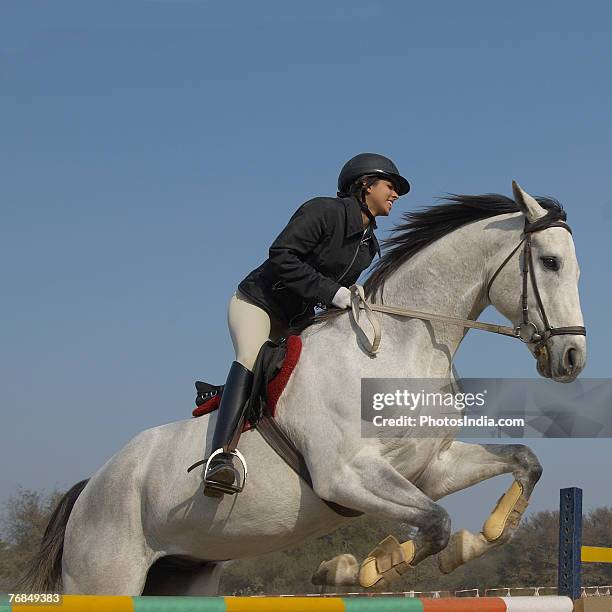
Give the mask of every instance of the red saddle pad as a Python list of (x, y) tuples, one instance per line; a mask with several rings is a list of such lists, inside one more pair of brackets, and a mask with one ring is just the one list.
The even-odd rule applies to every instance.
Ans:
[[(287, 348), (285, 357), (282, 365), (279, 371), (273, 379), (269, 381), (267, 389), (268, 407), (272, 416), (274, 416), (276, 405), (281, 394), (289, 380), (301, 354), (302, 342), (300, 336), (289, 336), (287, 339)], [(202, 416), (219, 408), (221, 397), (220, 393), (203, 404), (195, 408), (191, 414), (195, 417)], [(244, 426), (243, 431), (253, 428), (247, 421)]]

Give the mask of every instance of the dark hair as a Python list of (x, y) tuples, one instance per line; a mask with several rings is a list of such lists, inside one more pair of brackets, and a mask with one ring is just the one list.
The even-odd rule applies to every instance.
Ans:
[(355, 196), (360, 202), (365, 204), (365, 198), (367, 189), (373, 185), (379, 180), (383, 180), (385, 178), (377, 174), (372, 175), (364, 175), (356, 179), (348, 188), (345, 192), (338, 192), (338, 197)]

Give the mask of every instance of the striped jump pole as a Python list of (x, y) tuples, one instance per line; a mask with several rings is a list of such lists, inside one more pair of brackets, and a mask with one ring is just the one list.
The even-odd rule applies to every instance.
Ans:
[(545, 612), (573, 612), (573, 603), (569, 598), (556, 596), (524, 597), (438, 598), (382, 597), (332, 597), (326, 598), (306, 597), (128, 597), (64, 595), (61, 602), (47, 606), (39, 604), (12, 604), (0, 598), (0, 612), (42, 612), (46, 609), (55, 612)]
[(582, 489), (576, 487), (561, 489), (560, 496), (559, 539), (558, 594), (570, 597), (575, 600), (581, 598), (581, 563), (612, 563), (612, 548), (606, 547), (582, 546)]

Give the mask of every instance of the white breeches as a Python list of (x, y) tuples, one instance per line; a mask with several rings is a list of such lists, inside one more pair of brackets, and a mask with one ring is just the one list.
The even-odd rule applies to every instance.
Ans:
[(268, 313), (251, 301), (244, 294), (237, 290), (230, 300), (228, 310), (228, 325), (235, 353), (235, 360), (251, 371), (253, 367), (261, 346), (270, 338), (274, 340), (283, 335), (285, 330), (275, 319), (271, 319)]

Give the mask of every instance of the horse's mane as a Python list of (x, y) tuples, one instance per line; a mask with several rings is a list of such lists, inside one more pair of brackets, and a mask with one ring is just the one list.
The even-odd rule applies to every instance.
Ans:
[[(420, 210), (407, 212), (402, 215), (401, 222), (397, 223), (391, 231), (392, 236), (382, 241), (383, 255), (375, 264), (364, 285), (365, 297), (371, 297), (383, 286), (386, 279), (403, 264), (430, 244), (447, 235), (462, 226), (475, 221), (504, 214), (519, 212), (519, 207), (513, 199), (500, 194), (493, 193), (481, 195), (468, 195), (452, 194), (442, 199), (442, 203), (424, 208)], [(539, 195), (535, 200), (556, 220), (560, 219), (565, 220), (566, 216), (562, 205), (555, 199)]]

